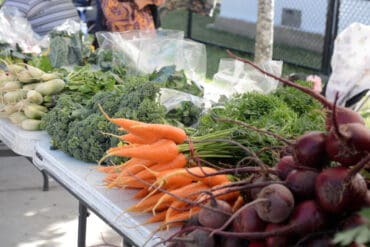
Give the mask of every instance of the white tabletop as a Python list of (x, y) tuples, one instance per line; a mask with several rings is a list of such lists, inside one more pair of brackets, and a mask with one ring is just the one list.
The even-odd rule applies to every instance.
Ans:
[(29, 157), (33, 156), (35, 144), (41, 139), (44, 139), (48, 137), (46, 131), (27, 131), (12, 123), (7, 119), (0, 119), (0, 140), (6, 145), (14, 152), (20, 155)]
[(37, 167), (44, 169), (70, 190), (92, 210), (100, 215), (113, 226), (120, 231), (121, 234), (129, 238), (131, 241), (139, 246), (152, 246), (160, 241), (159, 235), (169, 235), (169, 232), (160, 232), (155, 237), (151, 237), (153, 232), (159, 226), (158, 224), (140, 225), (151, 216), (148, 214), (134, 214), (124, 213), (124, 209), (128, 208), (138, 202), (132, 198), (136, 191), (132, 190), (106, 189), (103, 184), (104, 174), (97, 171), (95, 164), (91, 164), (76, 160), (61, 151), (50, 149), (50, 138), (45, 138), (36, 143), (35, 150), (33, 157), (33, 161)]

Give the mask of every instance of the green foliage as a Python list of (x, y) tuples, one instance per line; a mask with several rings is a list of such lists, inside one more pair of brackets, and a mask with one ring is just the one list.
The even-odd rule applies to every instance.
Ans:
[(92, 70), (90, 65), (87, 65), (79, 67), (75, 67), (73, 71), (69, 73), (66, 77), (66, 90), (77, 92), (82, 95), (85, 99), (91, 97), (97, 93), (103, 91), (110, 91), (114, 89), (116, 84), (118, 84), (121, 79), (111, 72), (104, 72), (100, 70)]
[[(304, 94), (296, 89), (291, 87), (281, 87), (277, 89), (277, 91), (273, 94), (285, 102), (292, 109), (297, 113), (300, 115), (304, 115), (307, 111), (311, 111), (311, 110), (320, 108), (320, 103), (307, 94)], [(296, 82), (296, 83), (306, 87), (311, 87), (311, 84), (309, 82), (301, 81)]]
[[(274, 147), (282, 147), (282, 143), (274, 137), (267, 135), (258, 133), (249, 129), (230, 122), (217, 121), (217, 119), (227, 119), (238, 120), (247, 124), (276, 134), (288, 139), (293, 139), (307, 131), (324, 129), (324, 117), (322, 109), (319, 104), (307, 104), (308, 101), (304, 95), (296, 90), (292, 91), (287, 88), (280, 88), (277, 93), (267, 95), (263, 95), (256, 93), (250, 93), (239, 95), (226, 102), (223, 107), (214, 108), (201, 117), (199, 127), (196, 135), (200, 136), (216, 132), (220, 130), (225, 130), (237, 127), (237, 133), (233, 131), (229, 138), (233, 139), (250, 148), (255, 152), (259, 152), (262, 149)], [(261, 159), (268, 164), (273, 165), (278, 157), (277, 153), (271, 152), (266, 152), (260, 155)], [(237, 160), (244, 156), (239, 157), (235, 156)], [(240, 153), (242, 156), (246, 153)]]
[(27, 63), (29, 64), (40, 69), (45, 72), (48, 72), (53, 70), (53, 66), (52, 68), (49, 58), (46, 56), (33, 56), (32, 59)]
[(166, 66), (157, 71), (153, 72), (149, 77), (150, 81), (157, 83), (159, 83), (161, 87), (174, 89), (180, 91), (184, 92), (198, 96), (202, 96), (203, 94), (202, 90), (193, 82), (188, 80), (183, 70), (181, 71), (176, 71), (176, 67), (174, 66)]
[(64, 95), (60, 97), (59, 96), (56, 106), (50, 110), (47, 114), (43, 116), (41, 123), (41, 129), (45, 129), (52, 139), (52, 146), (57, 149), (64, 150), (67, 148), (66, 137), (70, 129), (70, 124), (80, 118), (83, 108), (80, 104), (74, 102), (72, 98), (68, 95)]
[(92, 42), (85, 42), (83, 38), (81, 32), (69, 33), (65, 31), (53, 31), (49, 34), (50, 40), (49, 49), (50, 49), (48, 57), (49, 57), (51, 64), (54, 68), (59, 68), (63, 66), (79, 65), (83, 65), (91, 53), (90, 46)]
[(197, 123), (202, 111), (202, 109), (194, 104), (190, 101), (182, 101), (178, 107), (169, 111), (166, 115), (166, 119), (170, 121), (173, 120), (178, 125), (180, 121), (180, 123), (187, 127), (189, 127)]
[(89, 162), (96, 162), (102, 157), (106, 150), (113, 146), (116, 146), (118, 142), (118, 138), (112, 138), (102, 133), (114, 133), (118, 134), (115, 127), (106, 120), (102, 114), (98, 113), (94, 113), (79, 121), (75, 121), (70, 124), (70, 129), (66, 138), (66, 146), (64, 151), (68, 153), (75, 158), (81, 160)]

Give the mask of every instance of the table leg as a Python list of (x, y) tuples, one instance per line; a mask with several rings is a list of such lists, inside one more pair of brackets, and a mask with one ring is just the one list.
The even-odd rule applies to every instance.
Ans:
[[(44, 170), (40, 170), (41, 173), (43, 178), (43, 191), (48, 191), (49, 189), (49, 177), (46, 171)], [(33, 162), (31, 157), (24, 157), (32, 164)]]
[(45, 170), (41, 170), (41, 173), (43, 177), (43, 191), (48, 191), (49, 189), (49, 178)]
[(80, 200), (79, 202), (79, 210), (78, 229), (78, 247), (85, 247), (86, 243), (86, 225), (88, 214), (87, 208)]

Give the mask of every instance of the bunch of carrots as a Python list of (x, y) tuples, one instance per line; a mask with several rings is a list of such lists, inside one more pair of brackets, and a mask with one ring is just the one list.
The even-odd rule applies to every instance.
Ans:
[(107, 174), (105, 181), (107, 188), (134, 189), (139, 190), (133, 198), (141, 200), (136, 204), (125, 211), (130, 212), (149, 212), (153, 215), (146, 223), (162, 222), (167, 228), (171, 225), (180, 225), (195, 215), (208, 200), (211, 192), (216, 199), (228, 201), (237, 208), (236, 201), (240, 201), (239, 193), (224, 193), (223, 189), (216, 190), (230, 183), (228, 176), (224, 175), (206, 176), (218, 171), (213, 167), (201, 166), (184, 151), (194, 149), (193, 145), (189, 145), (189, 139), (184, 130), (173, 126), (162, 124), (152, 124), (121, 118), (110, 118), (100, 106), (100, 109), (108, 121), (118, 126), (125, 134), (116, 137), (127, 144), (110, 148), (99, 162), (99, 164), (107, 158), (113, 156), (130, 158), (125, 162), (119, 165), (98, 167), (99, 171)]

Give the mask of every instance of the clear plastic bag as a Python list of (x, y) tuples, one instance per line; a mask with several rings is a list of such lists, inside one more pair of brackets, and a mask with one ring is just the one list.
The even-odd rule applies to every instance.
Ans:
[[(264, 75), (249, 65), (233, 59), (226, 58), (220, 60), (218, 72), (214, 75), (212, 83), (204, 84), (204, 97), (207, 102), (207, 108), (218, 102), (220, 98), (224, 97), (229, 98), (236, 94), (251, 92), (258, 92), (263, 94), (267, 94), (275, 91), (278, 85), (277, 81)], [(262, 68), (280, 77), (282, 70), (282, 61), (271, 61), (262, 65)]]
[(167, 112), (166, 118), (170, 120), (172, 119), (178, 122), (187, 127), (191, 126), (195, 126), (197, 124), (202, 112), (204, 111), (204, 103), (203, 98), (187, 93), (167, 88), (161, 88), (160, 91), (159, 101), (161, 105), (162, 105), (166, 108)]
[(167, 30), (157, 30), (155, 31), (132, 31), (121, 33), (109, 33), (105, 32), (97, 34), (99, 45), (101, 45), (99, 49), (111, 49), (113, 53), (113, 66), (126, 67), (129, 75), (149, 74), (163, 67), (168, 66), (175, 65), (178, 71), (183, 70), (188, 78), (197, 82), (205, 80), (206, 71), (206, 50), (204, 45), (196, 42), (183, 39), (184, 35), (183, 31)]
[(48, 44), (47, 39), (43, 39), (33, 31), (31, 26), (27, 19), (23, 15), (17, 8), (5, 6), (0, 9), (0, 43), (6, 43), (14, 47), (17, 45), (21, 48), (24, 53), (32, 53), (37, 54), (41, 53), (42, 48), (47, 48)]

